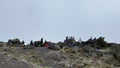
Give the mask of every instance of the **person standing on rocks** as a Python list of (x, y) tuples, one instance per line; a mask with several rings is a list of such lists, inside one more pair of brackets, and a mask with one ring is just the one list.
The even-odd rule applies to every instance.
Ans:
[(41, 38), (40, 45), (43, 46), (43, 38)]
[(26, 43), (23, 41), (20, 43), (23, 45)]
[(30, 45), (32, 45), (33, 47), (34, 44), (32, 40), (31, 39)]

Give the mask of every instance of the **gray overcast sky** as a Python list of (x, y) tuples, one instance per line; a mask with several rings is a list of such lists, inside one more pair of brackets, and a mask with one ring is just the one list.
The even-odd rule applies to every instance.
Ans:
[(38, 40), (42, 37), (47, 40), (51, 41), (55, 41), (55, 42), (59, 41), (63, 41), (67, 35), (70, 36), (75, 36), (77, 40), (78, 40), (81, 36), (82, 40), (87, 40), (91, 36), (95, 37), (104, 36), (108, 42), (115, 42), (120, 43), (120, 30), (119, 32), (120, 26), (120, 0), (0, 0), (0, 40), (5, 41), (6, 41), (11, 38), (19, 38), (28, 42), (31, 40)]

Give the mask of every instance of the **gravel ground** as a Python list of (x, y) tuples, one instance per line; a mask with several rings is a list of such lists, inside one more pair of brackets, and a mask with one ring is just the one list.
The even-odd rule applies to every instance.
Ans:
[(8, 57), (4, 55), (0, 54), (0, 68), (32, 68), (32, 66), (31, 65), (26, 63), (13, 58)]

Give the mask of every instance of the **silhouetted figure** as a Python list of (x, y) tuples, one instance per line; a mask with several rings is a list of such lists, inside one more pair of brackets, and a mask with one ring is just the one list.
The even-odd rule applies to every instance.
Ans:
[(31, 39), (30, 45), (32, 45), (33, 47), (34, 44), (32, 40)]
[(68, 36), (66, 36), (66, 40), (68, 40)]
[(48, 42), (45, 40), (44, 46), (47, 47), (49, 46)]
[(46, 39), (44, 44), (47, 43)]
[(20, 43), (23, 45), (26, 43), (23, 41)]
[(41, 38), (40, 45), (43, 46), (43, 38)]

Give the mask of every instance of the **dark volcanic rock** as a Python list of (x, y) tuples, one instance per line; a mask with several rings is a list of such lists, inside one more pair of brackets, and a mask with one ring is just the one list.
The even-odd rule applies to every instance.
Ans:
[(8, 45), (21, 45), (21, 44), (20, 40), (16, 38), (17, 39), (9, 39), (8, 41)]

